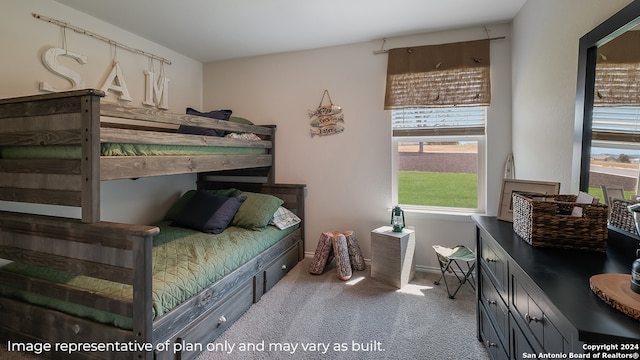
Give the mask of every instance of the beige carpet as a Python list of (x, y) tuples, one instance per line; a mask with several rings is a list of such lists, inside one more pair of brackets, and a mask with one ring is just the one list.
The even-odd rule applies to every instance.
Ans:
[[(454, 300), (448, 299), (444, 285), (437, 286), (432, 283), (439, 277), (431, 273), (417, 273), (415, 280), (401, 290), (388, 286), (370, 278), (369, 269), (355, 273), (350, 281), (342, 281), (337, 278), (335, 269), (329, 269), (322, 275), (312, 275), (308, 273), (309, 259), (305, 259), (293, 269), (285, 278), (266, 294), (210, 346), (217, 347), (217, 351), (203, 352), (197, 360), (230, 359), (351, 359), (464, 359), (483, 360), (488, 358), (485, 348), (476, 338), (474, 292), (468, 285), (464, 286)], [(0, 359), (44, 359), (33, 355), (6, 352), (5, 344), (0, 344)]]
[[(355, 272), (351, 280), (346, 282), (338, 280), (335, 269), (328, 269), (323, 275), (315, 276), (308, 273), (310, 260), (306, 259), (299, 264), (240, 319), (213, 343), (222, 351), (203, 353), (198, 360), (229, 359), (461, 359), (489, 359), (485, 349), (476, 337), (474, 292), (468, 285), (464, 285), (454, 300), (448, 298), (444, 285), (437, 286), (432, 283), (439, 277), (431, 273), (417, 273), (414, 281), (400, 290), (371, 279), (369, 271)], [(238, 351), (243, 344), (256, 349), (246, 351)]]

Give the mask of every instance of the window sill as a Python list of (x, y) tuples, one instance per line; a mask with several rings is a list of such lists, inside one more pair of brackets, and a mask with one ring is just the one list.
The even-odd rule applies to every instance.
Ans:
[(424, 219), (435, 220), (468, 222), (472, 222), (471, 216), (477, 214), (483, 214), (484, 212), (479, 210), (463, 209), (430, 208), (430, 209), (405, 206), (401, 206), (407, 217)]

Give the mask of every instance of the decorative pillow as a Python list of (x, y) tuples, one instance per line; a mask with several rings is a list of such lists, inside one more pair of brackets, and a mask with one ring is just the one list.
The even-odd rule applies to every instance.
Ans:
[(183, 210), (177, 217), (172, 225), (182, 227), (188, 228), (208, 233), (218, 234), (225, 230), (246, 198), (244, 197), (223, 197), (204, 191), (196, 191), (192, 198), (188, 202)]
[(253, 125), (255, 124), (251, 121), (245, 118), (233, 116), (230, 116), (229, 119), (230, 122), (238, 123), (243, 124), (249, 125)]
[(281, 230), (288, 228), (297, 224), (301, 222), (301, 219), (292, 212), (284, 207), (280, 206), (274, 214), (270, 224), (274, 225)]
[[(180, 125), (177, 131), (179, 133), (200, 135), (213, 136), (224, 136), (226, 131), (222, 130), (214, 129), (196, 126)], [(192, 108), (186, 108), (186, 115), (192, 115), (206, 117), (219, 120), (229, 120), (232, 112), (231, 110), (215, 110), (204, 113), (196, 110)]]
[(241, 195), (246, 197), (246, 201), (242, 205), (234, 217), (231, 225), (245, 228), (253, 230), (258, 230), (266, 227), (276, 211), (284, 202), (284, 201), (272, 195), (247, 192), (242, 192)]
[[(186, 207), (188, 203), (193, 197), (197, 190), (189, 190), (182, 195), (170, 208), (166, 214), (164, 220), (175, 221), (179, 215)], [(240, 190), (233, 188), (228, 189), (214, 190), (200, 190), (216, 195), (224, 197), (237, 197), (241, 194)]]

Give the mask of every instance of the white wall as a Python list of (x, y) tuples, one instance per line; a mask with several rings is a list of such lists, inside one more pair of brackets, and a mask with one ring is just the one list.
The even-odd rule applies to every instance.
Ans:
[(592, 0), (528, 0), (513, 22), (513, 151), (518, 178), (535, 180), (560, 181), (562, 193), (577, 193), (579, 186), (579, 174), (572, 176), (572, 166), (580, 166), (572, 163), (578, 49), (579, 38), (631, 2), (630, 0), (612, 0), (608, 1)]
[[(278, 124), (276, 144), (276, 178), (278, 182), (307, 184), (306, 213), (307, 228), (305, 252), (313, 255), (320, 233), (327, 230), (354, 230), (365, 255), (369, 259), (370, 230), (389, 223), (392, 200), (392, 152), (390, 112), (383, 110), (387, 55), (372, 55), (373, 50), (380, 50), (381, 40), (350, 45), (204, 64), (204, 109), (231, 108), (236, 115), (246, 117), (258, 124)], [(510, 25), (489, 26), (491, 37), (507, 36), (491, 43), (492, 81), (492, 104), (487, 125), (489, 186), (488, 195), (488, 213), (495, 213), (505, 158), (511, 149), (510, 137), (511, 93)], [(405, 215), (408, 225), (415, 226), (417, 233), (417, 266), (436, 267), (437, 262), (431, 245), (474, 244), (474, 228), (469, 216), (448, 216), (414, 213)], [(311, 138), (307, 111), (318, 106), (324, 89), (329, 90), (334, 104), (342, 106), (345, 118), (345, 130), (342, 134)], [(387, 39), (387, 48), (426, 45), (480, 39), (486, 37), (483, 27)]]
[[(202, 91), (203, 71), (201, 63), (106, 23), (50, 0), (3, 1), (0, 16), (0, 46), (3, 50), (0, 71), (0, 98), (39, 94), (39, 81), (46, 81), (61, 89), (71, 88), (69, 82), (46, 69), (41, 60), (42, 53), (52, 47), (63, 47), (62, 32), (58, 26), (34, 18), (31, 14), (35, 13), (67, 22), (129, 46), (162, 56), (172, 61), (172, 65), (165, 65), (166, 77), (170, 79), (169, 106), (172, 112), (183, 113), (188, 106), (200, 108), (202, 103)], [(169, 203), (185, 189), (195, 187), (195, 176), (189, 175), (103, 182), (101, 201), (102, 220), (136, 223), (146, 223), (157, 220), (163, 215)], [(67, 49), (88, 56), (88, 63), (83, 65), (70, 58), (60, 57), (61, 64), (79, 73), (86, 82), (87, 87), (100, 88), (111, 70), (115, 54), (121, 66), (127, 86), (133, 99), (130, 105), (141, 106), (144, 96), (144, 71), (149, 69), (149, 61), (145, 56), (134, 54), (122, 49), (115, 50), (108, 43), (66, 29)], [(25, 210), (56, 215), (78, 217), (80, 212), (73, 208), (33, 206), (5, 202), (0, 204), (0, 210)], [(116, 102), (116, 94), (109, 94), (107, 100)], [(161, 66), (156, 62), (154, 71), (159, 72)]]

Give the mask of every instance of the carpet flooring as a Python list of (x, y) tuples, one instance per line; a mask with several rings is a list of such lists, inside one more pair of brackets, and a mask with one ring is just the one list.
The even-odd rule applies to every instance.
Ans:
[(351, 280), (345, 282), (338, 279), (335, 269), (327, 269), (323, 275), (311, 275), (308, 271), (310, 259), (305, 259), (213, 343), (217, 351), (204, 352), (197, 360), (230, 359), (435, 359), (468, 359), (479, 360), (488, 359), (487, 352), (476, 336), (476, 326), (475, 293), (470, 286), (464, 285), (455, 299), (449, 299), (443, 283), (437, 287), (434, 283), (439, 274), (418, 272), (414, 280), (400, 290), (372, 279), (369, 266), (365, 271), (355, 272)]

